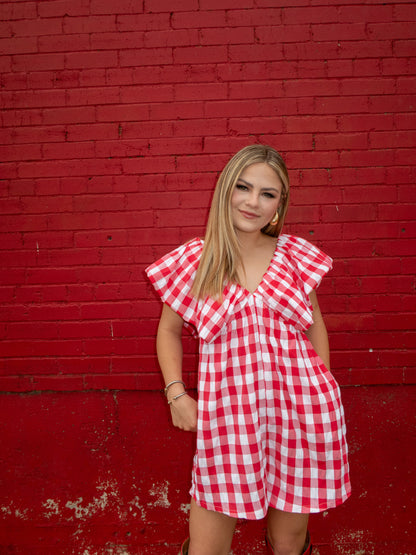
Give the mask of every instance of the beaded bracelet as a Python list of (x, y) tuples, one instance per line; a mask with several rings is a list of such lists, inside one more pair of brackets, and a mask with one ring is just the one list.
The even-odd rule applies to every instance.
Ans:
[(187, 394), (186, 390), (185, 392), (183, 392), (175, 396), (169, 401), (168, 402), (169, 405), (171, 405), (173, 401), (174, 401), (183, 396)]
[(167, 384), (164, 390), (164, 393), (166, 397), (167, 395), (168, 389), (174, 384), (179, 383), (183, 385), (186, 389), (186, 387), (185, 383), (181, 380), (175, 380)]

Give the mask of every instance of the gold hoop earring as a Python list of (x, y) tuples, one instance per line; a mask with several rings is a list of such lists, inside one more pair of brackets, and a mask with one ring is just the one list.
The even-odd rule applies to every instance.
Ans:
[(273, 218), (270, 223), (270, 224), (274, 226), (277, 225), (277, 224), (279, 220), (279, 212), (276, 212), (275, 216)]

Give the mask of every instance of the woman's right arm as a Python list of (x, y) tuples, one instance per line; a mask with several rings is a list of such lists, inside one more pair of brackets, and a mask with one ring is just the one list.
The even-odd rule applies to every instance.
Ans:
[[(158, 359), (166, 385), (177, 380), (182, 380), (182, 364), (183, 360), (182, 335), (183, 319), (167, 305), (164, 304), (158, 328), (156, 345)], [(196, 431), (197, 419), (197, 404), (195, 400), (188, 395), (184, 395), (173, 401), (170, 405), (173, 424), (183, 430), (188, 431)], [(170, 402), (174, 396), (186, 391), (181, 383), (176, 383), (169, 387), (167, 395)]]

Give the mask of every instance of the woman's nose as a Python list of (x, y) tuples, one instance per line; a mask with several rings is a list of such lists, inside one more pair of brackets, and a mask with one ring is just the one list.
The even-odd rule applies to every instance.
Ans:
[(252, 191), (251, 191), (246, 201), (249, 206), (257, 206), (258, 204), (258, 196), (256, 192)]

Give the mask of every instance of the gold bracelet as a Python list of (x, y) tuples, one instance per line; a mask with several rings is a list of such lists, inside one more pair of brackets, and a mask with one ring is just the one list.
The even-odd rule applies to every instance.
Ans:
[(169, 401), (168, 402), (169, 405), (171, 405), (173, 401), (174, 401), (183, 396), (187, 394), (187, 392), (185, 391), (175, 396)]

